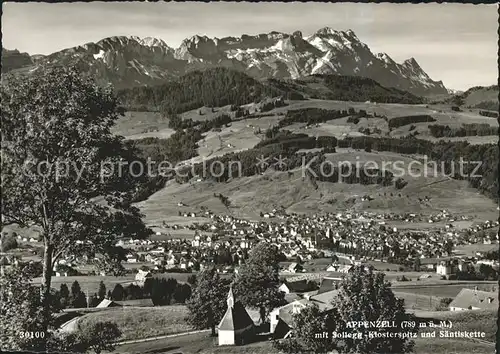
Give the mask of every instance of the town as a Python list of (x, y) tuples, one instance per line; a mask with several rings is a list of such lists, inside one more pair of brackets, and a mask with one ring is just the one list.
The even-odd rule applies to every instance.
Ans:
[(499, 89), (496, 82), (498, 18), (490, 5), (445, 4), (257, 3), (210, 3), (154, 2), (120, 4), (84, 3), (3, 5), (1, 110), (2, 122), (2, 204), (0, 232), (0, 351), (49, 353), (234, 354), (403, 354), (492, 353), (497, 341), (500, 267), (498, 148)]

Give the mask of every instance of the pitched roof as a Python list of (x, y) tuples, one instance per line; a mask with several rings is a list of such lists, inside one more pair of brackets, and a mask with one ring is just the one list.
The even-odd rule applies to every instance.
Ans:
[(98, 308), (115, 307), (121, 306), (121, 305), (111, 300), (107, 299), (103, 299), (96, 307)]
[(120, 301), (115, 301), (116, 304), (123, 306), (127, 306), (146, 307), (153, 307), (154, 305), (151, 299), (152, 298), (147, 298), (143, 299), (126, 300)]
[(326, 277), (322, 278), (320, 285), (320, 287), (318, 293), (319, 294), (331, 291), (336, 289), (336, 285), (339, 281), (339, 278), (341, 278), (340, 274), (338, 277)]
[(495, 292), (488, 292), (464, 288), (460, 292), (455, 298), (449, 305), (449, 307), (453, 307), (466, 309), (470, 307), (473, 308), (477, 308), (485, 310), (497, 310), (499, 305), (498, 302), (498, 294)]
[(310, 290), (311, 286), (312, 285), (308, 284), (306, 279), (301, 280), (292, 282), (285, 282), (286, 285), (290, 291), (291, 292), (305, 292), (309, 290)]
[(233, 291), (231, 286), (227, 296), (227, 301), (228, 307), (224, 315), (219, 324), (219, 330), (232, 330), (237, 331), (254, 325), (254, 322), (243, 305), (239, 301), (235, 301)]
[(319, 302), (326, 305), (330, 305), (331, 302), (336, 298), (338, 293), (339, 293), (339, 290), (332, 290), (322, 293), (317, 293), (319, 294), (310, 297), (310, 300), (313, 301)]
[(317, 295), (312, 297), (308, 300), (304, 299), (294, 301), (278, 309), (278, 315), (280, 319), (290, 327), (294, 326), (293, 325), (293, 318), (294, 308), (298, 306), (301, 307), (305, 307), (309, 305), (316, 304), (321, 311), (327, 311), (333, 308), (333, 305), (331, 305), (331, 301), (336, 295), (339, 291), (330, 291), (332, 292), (325, 293), (321, 295)]
[(291, 327), (293, 324), (293, 311), (296, 306), (299, 306), (304, 307), (311, 303), (305, 299), (301, 299), (303, 300), (298, 300), (290, 303), (281, 307), (278, 311), (279, 315), (278, 315), (281, 320)]
[(296, 300), (300, 300), (302, 297), (295, 293), (287, 293), (289, 294), (285, 294), (285, 300), (289, 303), (290, 303)]
[(219, 330), (238, 330), (243, 329), (254, 324), (253, 320), (250, 317), (243, 305), (239, 302), (235, 302), (233, 306), (228, 308), (219, 325)]

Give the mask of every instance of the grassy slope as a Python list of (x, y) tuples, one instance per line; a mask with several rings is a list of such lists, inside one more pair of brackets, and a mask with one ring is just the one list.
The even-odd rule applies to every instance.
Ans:
[[(52, 277), (52, 287), (59, 290), (61, 284), (64, 283), (71, 289), (72, 283), (76, 280), (80, 285), (82, 291), (86, 292), (88, 291), (90, 295), (98, 291), (100, 281), (103, 281), (105, 285), (107, 290), (112, 290), (116, 284), (121, 284), (123, 287), (134, 281), (135, 275), (128, 275), (123, 277), (105, 276), (80, 276), (58, 277)], [(33, 279), (34, 284), (41, 284), (41, 277)]]
[[(211, 185), (207, 182), (194, 187), (171, 184), (164, 190), (158, 192), (140, 205), (146, 213), (148, 223), (154, 225), (166, 219), (178, 223), (184, 223), (177, 216), (178, 211), (177, 202), (182, 201), (188, 202), (195, 207), (181, 210), (196, 210), (201, 205), (205, 205), (217, 212), (227, 212), (226, 208), (213, 196), (213, 192), (220, 192), (231, 197), (236, 207), (232, 212), (244, 216), (254, 216), (261, 210), (271, 209), (277, 204), (283, 204), (289, 207), (291, 211), (303, 212), (344, 208), (379, 210), (395, 207), (399, 210), (420, 211), (446, 209), (461, 205), (457, 210), (466, 213), (488, 214), (487, 219), (494, 219), (495, 206), (487, 199), (468, 187), (465, 182), (453, 181), (425, 186), (437, 179), (415, 180), (400, 192), (412, 196), (411, 200), (394, 196), (363, 203), (343, 203), (352, 194), (376, 194), (387, 192), (396, 192), (393, 187), (387, 187), (351, 185), (329, 185), (320, 183), (319, 191), (312, 191), (307, 181), (295, 180), (291, 183), (282, 177), (264, 181), (262, 175), (248, 178), (222, 185)], [(452, 112), (446, 105), (436, 106), (391, 104), (370, 104), (366, 103), (314, 100), (306, 101), (291, 101), (288, 106), (278, 108), (266, 113), (273, 116), (248, 119), (233, 122), (230, 127), (224, 127), (221, 132), (208, 132), (199, 144), (198, 155), (192, 161), (200, 161), (205, 157), (209, 158), (251, 148), (263, 138), (263, 134), (258, 135), (254, 134), (256, 129), (263, 131), (277, 123), (288, 110), (312, 107), (328, 109), (345, 109), (352, 107), (387, 116), (389, 118), (406, 115), (423, 114), (431, 114), (437, 118), (436, 124), (461, 124), (467, 122), (498, 124), (495, 119), (480, 116), (474, 112)], [(134, 139), (148, 136), (167, 137), (173, 132), (168, 126), (168, 121), (158, 113), (148, 112), (127, 112), (125, 117), (121, 118), (114, 130), (118, 134)], [(303, 124), (295, 124), (285, 128), (297, 133), (305, 133), (313, 136), (322, 135), (359, 135), (358, 128), (363, 127), (378, 128), (382, 131), (381, 136), (388, 134), (387, 122), (379, 118), (363, 119), (356, 125), (347, 123), (345, 119), (330, 121), (306, 130)], [(183, 114), (184, 118), (199, 119), (209, 119), (220, 112), (211, 113), (211, 109), (205, 108), (201, 117), (196, 109)], [(375, 152), (368, 157), (377, 160), (383, 159), (391, 161), (402, 159), (409, 162), (408, 157), (392, 156)], [(495, 136), (463, 138), (475, 143), (495, 142), (499, 139)], [(419, 196), (435, 195), (431, 205), (422, 205), (415, 201)], [(393, 130), (390, 135), (396, 137), (409, 133), (409, 125)], [(430, 138), (426, 133), (426, 123), (418, 123), (416, 129), (422, 132), (419, 138)], [(326, 201), (338, 198), (339, 204), (329, 205)], [(141, 133), (150, 128), (158, 128), (158, 132)], [(463, 198), (468, 198), (468, 205), (462, 205)], [(227, 106), (219, 110), (228, 110)], [(280, 199), (275, 197), (280, 192)]]
[(116, 323), (122, 332), (122, 336), (119, 340), (137, 339), (183, 332), (194, 329), (186, 323), (185, 318), (188, 313), (186, 306), (176, 305), (167, 306), (150, 308), (113, 308), (103, 311), (87, 314), (79, 320), (79, 324), (83, 325), (93, 323), (100, 321), (111, 321)]
[[(228, 211), (212, 193), (217, 192), (230, 196), (236, 207), (232, 212), (242, 216), (255, 216), (259, 210), (271, 209), (277, 205), (275, 195), (281, 193), (280, 203), (290, 207), (290, 211), (305, 212), (312, 210), (332, 210), (339, 207), (378, 210), (393, 208), (415, 211), (446, 209), (454, 205), (461, 205), (460, 201), (466, 195), (469, 199), (466, 212), (485, 212), (489, 209), (494, 211), (493, 204), (460, 181), (453, 181), (425, 186), (438, 180), (433, 178), (416, 180), (400, 192), (411, 195), (414, 200), (408, 200), (394, 196), (363, 203), (342, 203), (348, 198), (348, 194), (397, 192), (391, 187), (320, 184), (320, 190), (311, 192), (308, 181), (295, 180), (290, 183), (282, 178), (271, 180), (257, 176), (221, 185), (213, 185), (208, 182), (181, 186), (172, 183), (165, 189), (153, 195), (146, 201), (139, 204), (147, 216), (147, 220), (150, 225), (156, 226), (164, 220), (177, 223), (185, 223), (185, 219), (179, 220), (177, 202), (182, 201), (192, 207), (181, 210), (196, 211), (201, 204), (219, 213)], [(253, 133), (258, 129), (264, 131), (278, 122), (287, 110), (311, 107), (330, 109), (345, 109), (352, 107), (391, 117), (416, 114), (433, 114), (439, 124), (460, 124), (470, 122), (497, 124), (496, 120), (468, 112), (458, 112), (444, 111), (438, 114), (435, 107), (427, 108), (423, 105), (375, 104), (333, 101), (310, 100), (306, 101), (292, 101), (289, 106), (275, 109), (269, 112), (272, 116), (234, 121), (230, 127), (224, 127), (221, 132), (208, 132), (199, 143), (198, 156), (189, 161), (193, 162), (251, 148), (264, 137)], [(126, 117), (119, 121), (116, 131), (130, 138), (150, 136), (166, 137), (172, 132), (158, 113), (128, 112)], [(305, 133), (313, 136), (322, 135), (333, 135), (339, 137), (346, 135), (360, 135), (358, 129), (362, 127), (378, 128), (382, 131), (381, 136), (389, 133), (386, 121), (379, 118), (363, 119), (356, 125), (347, 122), (345, 118), (328, 122), (306, 130), (303, 124), (295, 124), (285, 128), (297, 133)], [(213, 114), (209, 108), (202, 109), (202, 115), (196, 110), (185, 112), (182, 117), (196, 120), (212, 118), (221, 112), (227, 111), (230, 107), (222, 107)], [(393, 161), (402, 159), (398, 154), (374, 153), (364, 158)], [(415, 201), (418, 196), (435, 195), (432, 205), (422, 205)], [(469, 137), (465, 139), (479, 143), (496, 141), (497, 137)], [(409, 133), (409, 125), (393, 130), (390, 135), (396, 137)], [(420, 137), (426, 138), (426, 123), (419, 123), (416, 129), (423, 132)], [(159, 132), (140, 134), (145, 128), (159, 127)], [(338, 205), (329, 205), (325, 202), (332, 199), (341, 199)], [(412, 159), (404, 157), (407, 164)], [(183, 230), (178, 235), (186, 236)], [(254, 193), (258, 190), (266, 193)], [(345, 155), (336, 154), (338, 158)], [(352, 151), (346, 154), (352, 155)]]
[[(112, 130), (115, 134), (124, 136), (128, 139), (137, 139), (149, 137), (167, 138), (174, 133), (173, 129), (168, 128), (168, 119), (163, 117), (160, 113), (154, 112), (134, 112), (130, 111), (125, 113), (125, 116), (120, 118)], [(148, 130), (153, 130), (150, 132), (145, 132)]]
[[(167, 353), (172, 354), (177, 353), (190, 354), (194, 353), (207, 354), (234, 354), (238, 353), (255, 354), (279, 354), (280, 352), (274, 349), (271, 342), (261, 342), (243, 346), (238, 346), (218, 347), (216, 338), (210, 338), (206, 333), (202, 333), (157, 341), (125, 345), (118, 347), (116, 351), (122, 353), (143, 353), (147, 354), (160, 353)], [(426, 338), (418, 338), (413, 352), (417, 354), (487, 354), (494, 353), (494, 348), (488, 345), (464, 340), (455, 341), (446, 339), (434, 338), (430, 340)]]
[(464, 105), (468, 107), (473, 107), (483, 102), (494, 102), (498, 105), (498, 98), (499, 93), (498, 86), (489, 87), (475, 88), (466, 91), (465, 95)]
[(495, 341), (497, 329), (497, 312), (491, 311), (475, 311), (453, 312), (445, 311), (438, 315), (433, 317), (439, 320), (451, 321), (453, 325), (450, 331), (474, 331), (485, 332), (485, 336), (484, 340), (492, 342)]
[[(352, 209), (384, 212), (388, 210), (431, 213), (446, 209), (461, 214), (477, 215), (479, 219), (492, 220), (496, 218), (495, 206), (493, 202), (468, 186), (465, 181), (450, 180), (441, 176), (407, 177), (408, 185), (399, 191), (392, 186), (383, 187), (378, 185), (338, 184), (318, 182), (318, 190), (313, 189), (307, 178), (303, 180), (301, 171), (297, 169), (291, 177), (286, 173), (268, 171), (263, 175), (235, 179), (226, 183), (217, 183), (206, 180), (195, 181), (191, 184), (179, 184), (173, 181), (169, 182), (166, 187), (138, 205), (146, 215), (146, 220), (149, 225), (160, 226), (164, 220), (168, 223), (191, 220), (177, 217), (178, 211), (197, 212), (202, 205), (218, 213), (227, 213), (228, 209), (212, 194), (221, 193), (229, 197), (232, 204), (230, 212), (238, 216), (256, 218), (260, 211), (268, 211), (283, 204), (291, 212), (311, 213), (321, 211), (334, 212), (340, 209)], [(340, 150), (329, 158), (336, 162), (347, 161), (354, 163), (370, 160), (381, 163), (385, 161), (403, 161), (405, 167), (416, 157), (386, 153)], [(368, 194), (376, 199), (370, 201), (361, 201), (361, 196)], [(430, 195), (431, 201), (424, 203), (417, 199)], [(177, 207), (178, 202), (183, 202), (187, 207)], [(462, 203), (465, 197), (468, 201), (467, 206)]]
[(282, 80), (270, 79), (266, 81), (269, 84), (284, 90), (297, 92), (301, 94), (305, 97), (323, 99), (348, 100), (384, 102), (423, 103), (423, 99), (407, 92), (392, 88), (382, 86), (377, 82), (371, 79), (353, 76), (335, 75), (313, 75), (296, 80)]
[[(459, 101), (462, 101), (462, 106), (468, 108), (474, 108), (474, 107), (492, 110), (498, 110), (498, 98), (499, 92), (498, 85), (492, 85), (494, 86), (482, 87), (474, 87), (469, 89), (463, 93), (446, 97), (445, 98), (437, 99), (438, 102), (449, 104), (455, 104)], [(486, 104), (487, 108), (483, 106)]]
[(475, 342), (464, 340), (458, 340), (443, 338), (417, 338), (415, 341), (414, 353), (419, 354), (491, 354), (495, 353), (495, 349), (493, 346), (482, 343)]

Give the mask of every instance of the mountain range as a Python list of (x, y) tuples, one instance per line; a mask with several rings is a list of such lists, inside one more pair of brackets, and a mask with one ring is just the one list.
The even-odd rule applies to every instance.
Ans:
[(14, 71), (33, 72), (54, 65), (76, 66), (81, 70), (96, 77), (99, 82), (112, 84), (119, 89), (139, 86), (160, 84), (179, 77), (191, 71), (214, 67), (225, 67), (241, 71), (257, 79), (270, 78), (286, 79), (291, 78), (295, 79), (316, 74), (331, 74), (361, 76), (373, 79), (384, 86), (397, 88), (422, 96), (449, 93), (442, 82), (432, 80), (413, 58), (397, 64), (387, 53), (374, 54), (367, 45), (361, 42), (352, 30), (339, 31), (326, 27), (305, 38), (299, 30), (291, 34), (275, 32), (250, 36), (215, 38), (196, 35), (183, 41), (178, 48), (171, 48), (162, 39), (118, 36), (106, 38), (96, 42), (66, 49), (44, 56), (32, 56), (18, 51), (2, 50), (2, 72)]

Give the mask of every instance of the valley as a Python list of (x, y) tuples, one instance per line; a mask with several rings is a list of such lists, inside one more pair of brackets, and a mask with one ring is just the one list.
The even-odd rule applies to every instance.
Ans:
[[(408, 46), (435, 73), (440, 73), (414, 35), (407, 38), (404, 52), (377, 53), (363, 41), (368, 31), (336, 30), (326, 26), (306, 34), (299, 30), (213, 36), (172, 31), (179, 39), (176, 47), (159, 38), (120, 35), (84, 42), (43, 55), (2, 48), (2, 104), (5, 169), (0, 255), (4, 298), (9, 302), (2, 310), (10, 341), (20, 349), (46, 349), (130, 353), (336, 353), (340, 352), (381, 353), (492, 353), (496, 329), (494, 310), (498, 307), (499, 187), (499, 86), (478, 86), (458, 91), (431, 77), (409, 53)], [(437, 323), (447, 330), (480, 331), (482, 339), (435, 337)], [(362, 335), (359, 342), (330, 340), (324, 329)], [(20, 341), (17, 332), (39, 330), (50, 339)], [(369, 326), (381, 319), (400, 324), (388, 330)], [(60, 176), (59, 162), (74, 163), (65, 166), (71, 174)], [(415, 343), (396, 337), (399, 333), (414, 334)], [(161, 24), (170, 29), (172, 17), (163, 14)], [(392, 41), (407, 29), (394, 27)], [(395, 334), (389, 341), (376, 335)]]

